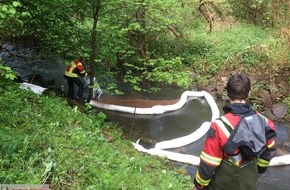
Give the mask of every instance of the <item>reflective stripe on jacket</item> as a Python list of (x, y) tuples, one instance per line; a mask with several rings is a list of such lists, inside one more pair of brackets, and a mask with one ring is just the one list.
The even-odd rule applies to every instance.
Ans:
[[(251, 106), (246, 104), (240, 105), (235, 105), (231, 104), (227, 107), (232, 111), (227, 112), (219, 119), (211, 123), (211, 127), (207, 133), (207, 135), (202, 152), (200, 156), (200, 164), (195, 177), (195, 182), (196, 186), (200, 187), (204, 187), (208, 186), (215, 175), (217, 175), (217, 172), (222, 172), (220, 166), (224, 161), (224, 160), (239, 168), (243, 167), (243, 166), (249, 162), (242, 160), (242, 157), (239, 153), (239, 148), (234, 152), (233, 156), (229, 156), (225, 154), (223, 148), (227, 141), (231, 132), (226, 128), (230, 127), (233, 131), (238, 124), (240, 120), (240, 115), (252, 111)], [(275, 127), (272, 121), (266, 120), (269, 126), (269, 129), (266, 129), (266, 141), (265, 148), (259, 157), (255, 160), (255, 167), (257, 168), (262, 167), (267, 168), (271, 159), (274, 157), (276, 151), (274, 146), (275, 142), (274, 139), (275, 135)], [(242, 112), (241, 114), (236, 112)], [(227, 127), (224, 124), (226, 122)], [(267, 135), (267, 131), (270, 133)]]
[(79, 74), (80, 75), (84, 75), (86, 72), (83, 65), (81, 61), (77, 59), (78, 60), (75, 60), (69, 65), (67, 67), (64, 75), (70, 77), (72, 77), (77, 78)]

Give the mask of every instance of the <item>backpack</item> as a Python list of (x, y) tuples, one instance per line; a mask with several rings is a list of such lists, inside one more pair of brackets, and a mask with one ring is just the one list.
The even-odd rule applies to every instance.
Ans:
[(237, 126), (233, 129), (227, 124), (223, 121), (222, 121), (230, 133), (230, 135), (226, 143), (223, 148), (224, 152), (228, 155), (234, 155), (235, 149), (239, 149), (242, 155), (244, 161), (255, 157), (260, 157), (260, 156), (266, 147), (266, 142), (271, 138), (276, 136), (275, 131), (271, 129), (271, 128), (268, 124), (267, 119), (263, 116), (254, 112), (250, 113), (245, 115), (241, 115), (241, 118)]

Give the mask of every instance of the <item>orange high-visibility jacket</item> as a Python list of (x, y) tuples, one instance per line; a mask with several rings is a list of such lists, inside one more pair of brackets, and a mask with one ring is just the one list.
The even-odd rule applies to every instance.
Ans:
[(86, 72), (84, 67), (82, 63), (79, 59), (77, 59), (72, 62), (71, 63), (71, 64), (67, 66), (65, 73), (65, 76), (69, 77), (73, 77), (77, 78), (79, 74), (80, 75), (84, 75)]

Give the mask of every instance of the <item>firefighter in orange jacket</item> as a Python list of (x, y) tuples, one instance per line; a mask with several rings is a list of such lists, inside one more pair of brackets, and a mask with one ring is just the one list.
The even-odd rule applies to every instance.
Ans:
[(274, 138), (276, 137), (275, 128), (273, 122), (252, 109), (247, 100), (250, 94), (251, 84), (250, 80), (245, 74), (237, 74), (230, 77), (226, 88), (230, 103), (223, 108), (224, 115), (212, 123), (210, 128), (207, 134), (204, 146), (200, 156), (200, 163), (194, 179), (194, 190), (204, 189), (209, 190), (256, 190), (259, 174), (264, 173), (269, 165), (270, 161), (275, 155), (276, 151)]
[(71, 64), (67, 66), (64, 76), (67, 80), (68, 88), (68, 94), (69, 98), (74, 98), (74, 85), (75, 83), (78, 87), (77, 95), (77, 99), (81, 101), (85, 101), (83, 98), (83, 94), (85, 86), (84, 82), (82, 81), (80, 77), (87, 76), (87, 74), (86, 72), (81, 58), (80, 58), (71, 62)]

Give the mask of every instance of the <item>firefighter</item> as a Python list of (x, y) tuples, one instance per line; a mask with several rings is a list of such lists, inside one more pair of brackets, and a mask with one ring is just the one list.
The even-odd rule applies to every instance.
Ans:
[(68, 97), (73, 99), (74, 97), (74, 85), (75, 83), (78, 87), (77, 96), (77, 100), (84, 101), (86, 100), (83, 97), (84, 90), (86, 85), (82, 79), (80, 78), (88, 75), (85, 70), (82, 59), (80, 58), (77, 59), (71, 62), (72, 63), (68, 65), (65, 71), (64, 77), (67, 79), (68, 89)]
[(207, 133), (203, 149), (200, 155), (200, 163), (194, 178), (194, 190), (198, 190), (202, 189), (209, 190), (256, 190), (259, 176), (266, 171), (271, 159), (275, 156), (276, 152), (275, 143), (276, 132), (274, 123), (256, 111), (253, 110), (251, 106), (247, 101), (250, 94), (251, 84), (250, 79), (244, 74), (235, 74), (230, 77), (227, 84), (226, 89), (230, 102), (223, 108), (224, 114), (212, 123), (210, 128)]

